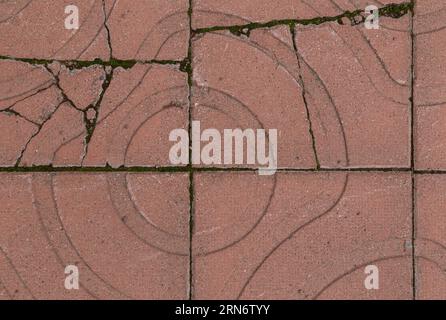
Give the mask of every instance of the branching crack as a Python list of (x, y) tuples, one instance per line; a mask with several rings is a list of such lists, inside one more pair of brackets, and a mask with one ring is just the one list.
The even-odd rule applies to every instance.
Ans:
[(44, 126), (52, 117), (57, 111), (62, 104), (67, 101), (61, 101), (57, 106), (50, 116), (44, 121), (40, 124), (37, 124), (37, 130), (30, 138), (22, 149), (20, 155), (17, 160), (15, 166), (10, 169), (14, 169), (14, 171), (17, 171), (20, 167), (21, 162), (25, 152), (27, 150), (28, 146), (31, 142), (41, 131)]
[[(109, 72), (105, 67), (106, 77), (102, 85), (102, 90), (99, 98), (94, 105), (89, 106), (84, 112), (84, 121), (86, 128), (87, 133), (85, 139), (85, 151), (82, 160), (82, 165), (84, 161), (88, 151), (89, 144), (95, 130), (99, 115), (99, 110), (104, 97), (112, 81), (114, 72), (114, 68), (110, 68)], [(93, 119), (90, 119), (88, 113), (92, 110), (94, 111), (94, 115)]]

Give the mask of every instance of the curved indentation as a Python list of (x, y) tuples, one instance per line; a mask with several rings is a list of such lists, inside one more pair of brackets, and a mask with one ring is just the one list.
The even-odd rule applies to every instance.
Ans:
[[(107, 150), (108, 162), (113, 165), (124, 164), (126, 163), (126, 157), (130, 143), (144, 123), (164, 110), (171, 108), (182, 108), (177, 104), (180, 104), (185, 88), (184, 86), (177, 86), (179, 87), (168, 88), (153, 94), (137, 104), (128, 112), (128, 116), (121, 121), (119, 127), (118, 131), (112, 140)], [(148, 106), (154, 109), (151, 109), (146, 106)]]
[[(363, 30), (359, 30), (356, 28), (352, 28), (358, 33), (359, 33), (363, 41), (372, 51), (382, 69), (385, 73), (388, 78), (397, 86), (402, 87), (409, 87), (409, 84), (403, 84), (397, 81), (392, 75), (384, 62), (377, 51), (370, 42), (364, 34)], [(332, 27), (330, 27), (339, 37), (343, 39), (344, 44), (349, 48), (353, 56), (359, 59), (361, 58), (350, 48), (349, 43), (343, 36)], [(388, 28), (384, 28), (391, 31), (395, 31), (408, 34), (408, 30), (403, 30), (405, 29), (400, 30)], [(375, 84), (374, 87), (378, 92), (383, 93), (378, 90), (375, 82), (369, 77), (370, 81)], [(360, 63), (361, 67), (365, 70), (364, 64)], [(367, 76), (370, 75), (366, 71)], [(393, 102), (399, 103), (399, 101), (395, 101)], [(386, 96), (384, 97), (391, 98)]]
[[(194, 256), (199, 257), (204, 257), (227, 249), (239, 243), (248, 237), (257, 227), (264, 218), (268, 211), (270, 207), (276, 191), (277, 181), (277, 175), (273, 175), (273, 183), (269, 192), (266, 203), (264, 207), (258, 216), (254, 216), (251, 221), (246, 221), (246, 217), (242, 215), (240, 217), (240, 223), (234, 222), (235, 226), (236, 224), (240, 230), (240, 234), (233, 239), (227, 239), (226, 243), (224, 243), (219, 246), (215, 248), (205, 248), (194, 254)], [(206, 236), (202, 236), (203, 240), (194, 240), (199, 241), (203, 244), (207, 243), (212, 244), (211, 240), (216, 238), (215, 232), (211, 233)], [(226, 230), (232, 227), (230, 227), (219, 230), (219, 234), (223, 235), (227, 234)]]
[[(417, 36), (433, 34), (442, 30), (446, 29), (446, 25), (444, 25), (444, 14), (446, 7), (441, 8), (443, 9), (420, 15), (417, 12), (416, 16), (415, 25), (414, 36)], [(437, 24), (442, 23), (439, 25)], [(420, 31), (417, 30), (420, 29)]]
[[(345, 130), (338, 110), (326, 86), (322, 81), (315, 71), (301, 55), (297, 51), (298, 58), (300, 58), (310, 70), (313, 75), (321, 85), (326, 93), (332, 107), (336, 115), (336, 120), (339, 125), (341, 133), (343, 140), (342, 144), (344, 149), (346, 165), (349, 166), (349, 160), (347, 143)], [(270, 59), (272, 60), (275, 65), (280, 65), (287, 73), (298, 85), (302, 90), (302, 86), (299, 79), (294, 75), (292, 70), (290, 70), (288, 66), (282, 63), (277, 57), (272, 54), (266, 49), (254, 42), (249, 39), (242, 42), (248, 45), (261, 52)], [(212, 34), (223, 37), (239, 41), (241, 39), (227, 34), (221, 33), (216, 33), (212, 32)], [(295, 56), (294, 49), (291, 49), (288, 45), (284, 44), (290, 52)], [(271, 35), (272, 37), (282, 42), (279, 38), (272, 34)], [(306, 91), (312, 96), (311, 92)]]
[[(84, 259), (73, 243), (65, 228), (58, 212), (59, 211), (56, 200), (54, 189), (53, 175), (49, 175), (45, 178), (47, 178), (46, 183), (42, 185), (42, 188), (48, 189), (47, 191), (53, 201), (52, 206), (53, 212), (50, 213), (54, 215), (52, 219), (51, 223), (59, 226), (59, 232), (63, 233), (62, 239), (59, 239), (65, 242), (65, 250), (70, 249), (69, 255), (73, 255), (77, 258), (71, 258), (71, 261), (76, 260), (80, 260), (79, 264), (82, 264), (85, 268), (84, 272), (87, 271), (92, 276), (97, 279), (98, 283), (102, 284), (103, 287), (107, 287), (107, 289), (103, 288), (105, 290), (114, 292), (118, 297), (123, 298), (131, 298), (125, 294), (106, 281), (95, 271), (92, 268)], [(54, 238), (59, 238), (61, 236), (53, 235)], [(50, 229), (47, 228), (48, 233), (51, 233)], [(51, 244), (56, 247), (54, 242)]]
[[(248, 38), (247, 40), (242, 42), (247, 44), (253, 48), (259, 51), (272, 60), (275, 65), (279, 66), (293, 79), (294, 79), (298, 86), (303, 90), (299, 79), (288, 66), (283, 63), (273, 54), (266, 48), (263, 47), (257, 43)], [(212, 34), (224, 37), (231, 39), (240, 41), (240, 38), (235, 36), (223, 33), (218, 33), (212, 32)], [(294, 55), (294, 50), (289, 47), (285, 44), (278, 38), (272, 34), (268, 34), (285, 45), (290, 52)]]
[(11, 294), (2, 282), (0, 280), (0, 292), (2, 291), (6, 293), (7, 297), (11, 300), (13, 299), (13, 296)]
[(442, 26), (440, 27), (426, 31), (415, 33), (415, 36), (419, 36), (423, 35), (432, 34), (443, 30), (446, 29), (446, 26)]
[(126, 174), (117, 174), (112, 176), (106, 175), (107, 187), (112, 205), (123, 224), (134, 236), (147, 245), (160, 251), (169, 254), (181, 256), (189, 256), (189, 241), (183, 236), (172, 235), (165, 232), (152, 224), (140, 214), (129, 194), (126, 178)]
[[(261, 129), (265, 129), (265, 125), (263, 123), (259, 118), (247, 105), (237, 98), (226, 92), (222, 90), (215, 88), (207, 86), (206, 87), (210, 92), (214, 92), (219, 94), (230, 100), (234, 101), (236, 106), (240, 107), (248, 112), (253, 119), (259, 124)], [(218, 106), (214, 105), (215, 108), (218, 108)], [(223, 110), (220, 111), (224, 112)]]
[[(103, 116), (97, 121), (96, 126), (97, 126), (104, 121), (116, 110), (125, 103), (128, 98), (133, 94), (142, 83), (151, 70), (154, 66), (153, 64), (149, 66), (148, 67), (146, 71), (145, 70), (138, 82), (133, 87), (129, 92), (128, 94), (124, 96), (121, 100), (114, 105), (110, 111)], [(78, 138), (82, 135), (82, 133), (70, 139), (68, 139), (65, 144), (62, 145), (62, 146), (67, 144)], [(154, 59), (157, 59), (158, 56), (162, 48), (163, 47), (160, 47), (157, 52)], [(168, 38), (167, 40), (164, 41), (168, 41)], [(155, 94), (158, 92), (154, 93)]]
[(421, 255), (416, 255), (415, 258), (418, 259), (424, 260), (429, 262), (433, 264), (437, 269), (446, 275), (446, 268), (439, 263), (439, 262), (432, 258)]
[(145, 220), (145, 222), (149, 224), (158, 231), (163, 233), (170, 237), (174, 237), (183, 238), (185, 237), (183, 235), (174, 233), (160, 227), (154, 223), (143, 213), (141, 209), (137, 204), (135, 200), (130, 191), (129, 183), (128, 179), (129, 175), (127, 173), (125, 181), (125, 185), (127, 192), (127, 196), (128, 198), (131, 202), (134, 209), (137, 214)]
[(25, 71), (27, 72), (20, 74), (16, 74), (10, 77), (0, 80), (0, 84), (14, 80), (25, 78), (29, 78), (29, 73), (36, 71), (42, 71), (47, 72), (47, 70), (39, 66), (31, 65), (27, 64), (27, 63), (14, 60), (9, 60), (8, 59), (0, 61), (3, 63), (8, 63), (20, 65), (26, 65), (30, 69)]
[[(344, 37), (339, 33), (331, 27), (330, 27), (339, 37), (341, 39), (345, 46), (357, 60), (359, 65), (364, 72), (365, 75), (370, 82), (374, 89), (379, 93), (380, 93), (382, 97), (397, 104), (406, 106), (408, 105), (408, 101), (401, 100), (397, 100), (392, 96), (387, 95), (386, 93), (379, 88), (377, 83), (380, 83), (380, 81), (377, 81), (371, 77), (365, 64), (361, 62), (362, 58), (354, 51)], [(390, 74), (390, 72), (385, 68), (383, 63), (380, 63), (388, 78), (394, 83), (404, 88), (409, 87), (398, 83)], [(366, 43), (370, 46), (372, 45), (365, 38), (363, 34), (359, 31), (356, 31), (360, 33)], [(377, 57), (378, 61), (381, 61), (380, 57), (377, 56), (377, 52), (372, 47), (372, 52), (374, 52)]]
[(239, 300), (243, 294), (250, 283), (256, 274), (270, 257), (285, 243), (293, 238), (296, 233), (315, 222), (317, 220), (330, 213), (339, 203), (343, 197), (345, 193), (347, 188), (349, 175), (345, 173), (345, 178), (342, 189), (338, 197), (330, 207), (325, 211), (321, 214), (313, 218), (307, 222), (293, 230), (290, 234), (272, 248), (255, 268), (242, 287), (240, 292), (237, 297)]
[[(97, 0), (92, 0), (92, 4), (89, 8), (88, 12), (85, 16), (85, 19), (79, 23), (79, 29), (77, 29), (75, 33), (72, 33), (72, 34), (64, 43), (60, 48), (56, 49), (55, 49), (54, 53), (50, 55), (53, 58), (64, 49), (69, 45), (78, 34), (82, 34), (83, 29), (85, 26), (85, 24), (88, 20), (92, 14), (94, 6), (96, 5)], [(100, 25), (103, 26), (103, 24)]]
[(383, 60), (376, 49), (375, 48), (367, 38), (362, 31), (355, 29), (359, 32), (363, 40), (370, 48), (374, 54), (379, 63), (389, 79), (396, 85), (402, 87), (409, 87), (409, 85), (400, 83), (392, 76), (389, 70), (385, 64)]
[(15, 12), (14, 12), (8, 17), (2, 20), (0, 20), (0, 24), (7, 22), (15, 17), (25, 10), (33, 1), (34, 0), (29, 0), (25, 5), (20, 8)]
[[(143, 39), (134, 56), (134, 59), (138, 57), (139, 54), (151, 35), (156, 31), (160, 29), (166, 29), (166, 27), (163, 28), (163, 24), (170, 26), (175, 24), (174, 22), (182, 19), (177, 19), (176, 16), (178, 16), (182, 15), (187, 16), (187, 11), (178, 11), (170, 14), (158, 20), (155, 24), (146, 34)], [(166, 37), (162, 42), (158, 50), (157, 55), (161, 50), (163, 46), (168, 40), (173, 35), (182, 32), (183, 32), (187, 29), (178, 29), (173, 32)], [(162, 35), (162, 32), (157, 33)]]
[(384, 257), (370, 261), (360, 264), (362, 265), (356, 266), (338, 276), (321, 289), (321, 290), (311, 299), (316, 300), (327, 290), (332, 286), (343, 278), (355, 272), (356, 271), (369, 265), (385, 261), (387, 261), (400, 258), (411, 257), (410, 255), (393, 255), (395, 256)]
[[(61, 267), (64, 268), (68, 265), (67, 261), (64, 261), (56, 248), (51, 240), (48, 227), (46, 225), (42, 216), (41, 210), (42, 204), (44, 200), (40, 199), (36, 195), (36, 191), (35, 193), (36, 183), (33, 175), (31, 182), (31, 191), (33, 199), (32, 204), (37, 216), (38, 220), (40, 224), (40, 228), (43, 234), (45, 239), (50, 247), (51, 251), (52, 251)], [(83, 281), (79, 283), (80, 288), (86, 291), (86, 293), (96, 300), (100, 298), (92, 292), (85, 286), (84, 287)]]
[(415, 257), (421, 257), (427, 259), (433, 263), (435, 263), (439, 269), (446, 273), (446, 246), (438, 241), (431, 239), (419, 237), (415, 241), (416, 253)]
[(21, 94), (16, 94), (0, 98), (0, 102), (3, 101), (19, 97), (23, 97), (22, 96), (32, 92), (32, 93), (36, 93), (34, 92), (37, 91), (41, 89), (46, 85), (49, 83), (54, 84), (53, 80), (49, 79), (51, 80), (45, 81), (45, 82), (34, 87), (24, 92), (19, 93)]
[(33, 299), (35, 300), (36, 298), (20, 274), (17, 269), (14, 265), (12, 261), (8, 256), (1, 246), (0, 247), (0, 253), (6, 261), (6, 264), (4, 265), (9, 265), (10, 269), (11, 269), (13, 274), (15, 274), (17, 278), (21, 284), (32, 298)]
[[(140, 86), (151, 69), (155, 67), (151, 64), (143, 74), (137, 84), (132, 88), (128, 94), (124, 97), (116, 104), (106, 113), (97, 120), (96, 127), (97, 127), (116, 111), (117, 111), (119, 107), (123, 105), (127, 100), (137, 89)], [(133, 108), (140, 106), (144, 101), (149, 100), (156, 99), (157, 96), (165, 94), (165, 92), (171, 90), (184, 89), (186, 86), (175, 86), (173, 87), (159, 90), (144, 98), (138, 101)], [(79, 138), (85, 133), (83, 131), (79, 134), (74, 136), (70, 139), (67, 139), (56, 151), (55, 156), (59, 150), (70, 143)]]
[[(144, 120), (136, 127), (128, 140), (124, 153), (124, 162), (125, 166), (128, 162), (127, 161), (128, 152), (131, 145), (133, 141), (138, 135), (138, 134), (143, 127), (152, 119), (157, 116), (170, 109), (177, 109), (182, 110), (183, 108), (182, 106), (171, 104), (164, 106), (159, 110), (149, 115), (144, 119), (140, 120)], [(129, 119), (129, 123), (136, 123), (135, 119)], [(138, 117), (135, 118), (139, 119)]]

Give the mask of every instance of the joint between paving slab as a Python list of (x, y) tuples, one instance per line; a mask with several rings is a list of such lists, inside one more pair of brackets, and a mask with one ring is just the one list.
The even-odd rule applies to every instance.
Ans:
[(415, 247), (416, 229), (416, 181), (415, 177), (416, 173), (415, 162), (415, 111), (414, 96), (415, 74), (415, 41), (414, 26), (415, 4), (415, 0), (411, 0), (410, 4), (411, 4), (410, 12), (411, 16), (410, 23), (411, 52), (411, 66), (410, 75), (411, 79), (410, 106), (410, 114), (411, 122), (410, 126), (411, 152), (411, 181), (412, 185), (411, 192), (411, 217), (412, 227), (411, 231), (412, 249), (412, 299), (416, 301), (416, 251)]
[[(282, 19), (265, 22), (253, 22), (245, 24), (226, 26), (216, 26), (194, 29), (191, 37), (194, 35), (218, 31), (229, 31), (236, 36), (244, 35), (249, 37), (251, 31), (256, 29), (287, 25), (290, 27), (297, 25), (319, 25), (331, 22), (336, 22), (340, 24), (344, 24), (344, 20), (349, 20), (352, 26), (361, 24), (365, 22), (365, 14), (364, 10), (359, 9), (354, 11), (346, 11), (341, 14), (334, 16), (328, 16), (316, 17), (309, 19)], [(389, 4), (379, 8), (379, 13), (381, 17), (387, 17), (397, 19), (402, 17), (413, 11), (413, 2), (406, 2), (399, 4)]]
[(69, 60), (47, 59), (42, 59), (26, 58), (7, 56), (0, 56), (0, 60), (10, 60), (14, 61), (27, 63), (31, 65), (47, 65), (51, 64), (55, 62), (59, 63), (71, 70), (76, 69), (80, 69), (88, 67), (97, 65), (104, 66), (109, 66), (113, 68), (117, 68), (120, 67), (124, 69), (129, 69), (133, 67), (137, 64), (148, 64), (171, 65), (175, 65), (180, 66), (185, 63), (186, 59), (182, 60), (160, 60), (156, 59), (148, 60), (123, 60), (112, 58), (109, 60), (96, 59), (94, 60)]
[(189, 166), (187, 166), (189, 174), (189, 272), (188, 295), (188, 300), (193, 300), (194, 291), (193, 266), (193, 244), (194, 222), (194, 169), (192, 165), (192, 122), (193, 118), (192, 111), (192, 85), (193, 81), (192, 58), (192, 41), (193, 35), (192, 24), (193, 4), (193, 0), (189, 0), (189, 5), (187, 13), (189, 22), (189, 31), (190, 35), (188, 41), (188, 50), (186, 59), (184, 59), (180, 66), (180, 70), (187, 73), (188, 89), (188, 104), (189, 102), (188, 115), (189, 155)]
[[(77, 166), (57, 167), (50, 165), (44, 165), (42, 166), (32, 166), (22, 167), (18, 166), (4, 167), (0, 167), (0, 172), (7, 172), (11, 173), (15, 172), (19, 173), (34, 172), (89, 172), (111, 172), (109, 173), (118, 172), (155, 172), (178, 173), (213, 172), (248, 172), (257, 173), (259, 168), (229, 167), (194, 167), (189, 165), (187, 166), (155, 166), (151, 167), (147, 166), (137, 166), (127, 167), (123, 166), (119, 167), (114, 167), (107, 165), (99, 167), (89, 166)], [(323, 167), (318, 169), (314, 168), (276, 168), (277, 173), (288, 172), (304, 173), (307, 172), (313, 173), (336, 172), (345, 172), (349, 173), (358, 172), (371, 172), (410, 173), (412, 172), (411, 168), (403, 167), (385, 167), (381, 168), (377, 167), (337, 168), (325, 168)], [(446, 174), (446, 171), (432, 171), (414, 171), (415, 174)]]

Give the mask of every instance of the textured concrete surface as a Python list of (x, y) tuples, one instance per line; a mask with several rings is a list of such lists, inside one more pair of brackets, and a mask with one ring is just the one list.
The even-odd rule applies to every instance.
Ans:
[[(1, 208), (0, 257), (1, 282), (7, 297), (14, 299), (123, 299), (127, 298), (142, 299), (186, 299), (188, 290), (189, 247), (189, 198), (187, 190), (188, 176), (183, 174), (170, 175), (160, 174), (84, 174), (70, 173), (55, 174), (37, 173), (33, 174), (1, 174), (0, 187)], [(66, 265), (76, 265), (79, 269), (81, 287), (77, 290), (65, 290), (64, 285), (65, 276), (64, 271)], [(152, 190), (148, 196), (146, 189)]]
[[(410, 209), (411, 183), (409, 174), (365, 174), (327, 173), (317, 174), (295, 173), (279, 173), (273, 178), (259, 178), (251, 173), (203, 173), (195, 176), (195, 224), (193, 237), (194, 267), (194, 299), (286, 299), (381, 298), (409, 299), (411, 295), (411, 213)], [(367, 291), (363, 285), (364, 266), (374, 264), (381, 268), (383, 285), (379, 290)]]
[[(445, 4), (442, 0), (396, 1), (331, 0), (227, 1), (205, 0), (126, 0), (50, 1), (13, 0), (0, 3), (0, 299), (446, 299), (446, 197), (446, 106)], [(174, 164), (169, 160), (171, 130), (180, 129), (192, 137), (193, 121), (199, 121), (203, 129), (278, 129), (278, 173), (268, 176), (259, 175), (254, 164)], [(381, 8), (380, 29), (366, 30), (364, 8), (371, 3)], [(79, 7), (79, 30), (65, 29), (65, 7), (73, 4)], [(65, 268), (71, 264), (79, 268), (79, 289), (65, 289)], [(369, 266), (375, 266), (379, 272), (379, 289), (366, 289)]]

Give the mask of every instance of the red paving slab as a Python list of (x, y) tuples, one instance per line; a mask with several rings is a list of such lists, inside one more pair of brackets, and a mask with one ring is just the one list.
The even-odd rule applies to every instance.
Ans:
[(419, 175), (416, 180), (416, 188), (417, 192), (416, 203), (416, 270), (417, 292), (417, 298), (422, 299), (446, 299), (446, 218), (444, 214), (446, 207), (446, 200), (444, 196), (446, 189), (446, 177), (437, 175)]
[(446, 82), (445, 70), (446, 66), (444, 50), (446, 33), (444, 29), (444, 21), (446, 5), (443, 1), (417, 1), (417, 13), (414, 20), (415, 46), (415, 76), (414, 99), (416, 107), (416, 167), (420, 169), (446, 169), (446, 148), (442, 142), (446, 137), (445, 125), (446, 121), (445, 107), (446, 97), (443, 89)]
[(381, 18), (386, 27), (377, 32), (365, 29), (363, 25), (352, 27), (331, 23), (318, 26), (298, 26), (296, 32), (296, 42), (298, 54), (301, 61), (303, 82), (307, 93), (306, 98), (313, 126), (316, 148), (322, 167), (410, 167), (410, 89), (411, 44), (409, 30), (409, 17), (396, 20)]
[[(0, 296), (13, 299), (183, 299), (188, 297), (189, 275), (189, 212), (188, 177), (184, 174), (88, 174), (76, 173), (58, 174), (37, 173), (33, 174), (1, 174), (0, 185), (0, 197), (2, 205), (0, 211), (0, 289)], [(76, 265), (79, 269), (80, 290), (66, 290), (64, 286), (65, 276), (64, 270), (67, 265)]]
[[(193, 119), (201, 121), (203, 127), (220, 128), (232, 127), (278, 129), (278, 167), (304, 168), (315, 167), (316, 161), (310, 129), (314, 135), (314, 143), (319, 163), (323, 167), (410, 167), (410, 72), (411, 58), (410, 49), (409, 18), (394, 21), (386, 19), (384, 23), (390, 28), (379, 32), (365, 30), (364, 26), (341, 26), (335, 23), (318, 26), (298, 27), (296, 33), (297, 58), (294, 51), (291, 33), (286, 27), (254, 30), (248, 39), (232, 35), (228, 32), (209, 33), (193, 40), (193, 72), (194, 88), (192, 105)], [(396, 60), (392, 59), (396, 51), (400, 57)], [(278, 110), (272, 113), (266, 110)]]
[[(107, 31), (104, 25), (105, 17), (105, 12), (102, 0), (73, 1), (63, 0), (55, 1), (51, 0), (31, 1), (20, 0), (18, 1), (3, 1), (0, 5), (0, 55), (14, 57), (45, 59), (80, 60), (92, 60), (96, 58), (108, 60), (110, 56), (110, 50), (107, 39)], [(79, 10), (79, 30), (69, 30), (65, 28), (65, 20), (68, 15), (64, 13), (66, 6), (75, 4)]]
[[(68, 1), (64, 0), (52, 1), (43, 0), (41, 1), (8, 1), (0, 3), (0, 55), (13, 57), (70, 60), (93, 60), (97, 58), (108, 60), (112, 53), (114, 58), (126, 60), (136, 59), (141, 60), (181, 60), (186, 57), (189, 37), (188, 0), (163, 1), (127, 0), (121, 1), (109, 0)], [(79, 30), (69, 30), (65, 28), (65, 20), (67, 16), (64, 9), (70, 5), (77, 5), (79, 12)], [(29, 46), (30, 41), (33, 45)]]
[[(316, 166), (302, 92), (299, 82), (298, 66), (296, 56), (290, 46), (290, 31), (282, 27), (271, 31), (261, 30), (253, 32), (253, 38), (247, 39), (236, 37), (227, 32), (207, 34), (194, 40), (193, 45), (193, 81), (192, 112), (193, 120), (201, 122), (202, 131), (208, 128), (222, 129), (230, 128), (278, 129), (278, 167), (293, 167), (310, 168)], [(283, 43), (280, 36), (284, 38), (289, 43)]]
[(57, 167), (78, 166), (162, 166), (170, 165), (169, 156), (170, 145), (162, 142), (167, 140), (170, 131), (177, 128), (188, 128), (188, 102), (187, 75), (174, 66), (148, 65), (137, 64), (131, 69), (116, 68), (112, 71), (108, 68), (96, 65), (80, 69), (70, 70), (56, 62), (49, 66), (32, 66), (26, 63), (9, 60), (1, 60), (0, 67), (4, 72), (2, 76), (0, 127), (7, 133), (0, 138), (2, 152), (0, 158), (0, 167), (21, 166), (35, 166), (52, 165)]
[(133, 68), (127, 70), (120, 68), (115, 69), (111, 83), (103, 98), (98, 115), (94, 133), (90, 142), (82, 165), (87, 166), (103, 166), (107, 164), (113, 167), (128, 166), (170, 166), (169, 151), (172, 145), (168, 143), (169, 134), (172, 130), (180, 128), (187, 130), (188, 126), (188, 95), (187, 74), (179, 71), (177, 67), (169, 65), (165, 66), (136, 64)]
[[(279, 173), (274, 177), (259, 177), (252, 173), (201, 173), (194, 176), (195, 194), (194, 200), (193, 267), (193, 298), (200, 299), (306, 299), (364, 298), (411, 299), (411, 256), (411, 180), (409, 174), (364, 173), (358, 174), (334, 173), (309, 174), (299, 173)], [(368, 265), (377, 265), (381, 270), (381, 288), (377, 290), (366, 290), (364, 286), (364, 268)]]
[(403, 3), (406, 1), (400, 0), (370, 1), (358, 0), (314, 0), (310, 1), (302, 0), (285, 0), (271, 1), (265, 0), (243, 1), (231, 0), (222, 2), (218, 0), (195, 0), (193, 3), (193, 28), (199, 28), (210, 27), (218, 25), (236, 25), (245, 24), (253, 22), (268, 22), (273, 20), (292, 19), (311, 19), (316, 17), (331, 16), (336, 16), (341, 14), (348, 10), (353, 11), (359, 9), (364, 9), (369, 5), (375, 5), (378, 7), (392, 3)]
[(187, 56), (189, 36), (188, 0), (171, 0), (167, 1), (163, 0), (148, 1), (144, 0), (105, 0), (108, 14), (107, 23), (109, 27), (111, 39), (111, 46), (113, 50), (113, 56), (118, 59), (128, 60), (132, 59), (143, 60), (149, 60), (153, 59), (164, 60), (182, 60)]
[[(441, 0), (417, 1), (415, 16), (381, 17), (379, 30), (367, 30), (362, 23), (354, 26), (344, 17), (342, 24), (316, 19), (310, 24), (277, 22), (281, 19), (311, 19), (338, 15), (374, 4), (380, 6), (401, 1), (330, 0), (228, 1), (200, 0), (144, 1), (140, 0), (28, 1), (0, 2), (0, 172), (0, 187), (0, 299), (390, 299), (445, 299), (444, 232), (445, 147), (443, 44), (444, 4)], [(192, 130), (190, 120), (200, 121), (201, 129), (278, 129), (278, 168), (295, 170), (268, 176), (234, 170), (247, 164), (211, 165), (225, 172), (204, 172), (201, 164), (175, 168), (169, 159), (169, 133), (175, 129)], [(64, 289), (65, 268), (69, 263), (79, 266), (81, 283), (79, 290)], [(65, 30), (66, 5), (77, 4), (80, 14), (80, 30)], [(367, 265), (378, 266), (380, 290), (366, 290), (364, 283)], [(270, 27), (229, 28), (250, 22), (271, 23)]]

